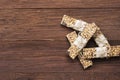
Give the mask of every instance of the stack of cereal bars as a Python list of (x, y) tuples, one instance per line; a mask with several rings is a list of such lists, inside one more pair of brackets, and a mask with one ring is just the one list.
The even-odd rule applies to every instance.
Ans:
[[(66, 15), (64, 15), (62, 19), (61, 24), (69, 28), (71, 28), (75, 30), (75, 31), (72, 32), (66, 35), (67, 38), (71, 46), (70, 47), (68, 50), (69, 55), (71, 59), (75, 59), (77, 56), (79, 59), (79, 60), (83, 67), (85, 69), (93, 65), (92, 59), (95, 58), (102, 58), (115, 57), (120, 56), (120, 45), (112, 46), (111, 47), (107, 39), (101, 31), (99, 27), (94, 23), (88, 23), (84, 21), (79, 19), (79, 20)], [(99, 47), (89, 48), (84, 48), (88, 42), (91, 38), (92, 37), (93, 37), (95, 41), (98, 46)], [(75, 32), (78, 31), (78, 34)]]

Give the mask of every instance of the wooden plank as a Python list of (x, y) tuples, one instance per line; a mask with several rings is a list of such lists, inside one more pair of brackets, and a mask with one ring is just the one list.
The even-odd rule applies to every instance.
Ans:
[[(0, 39), (3, 40), (54, 40), (65, 40), (65, 35), (72, 31), (72, 30), (62, 26), (60, 24), (61, 19), (64, 14), (66, 14), (74, 17), (80, 19), (82, 19), (88, 22), (96, 22), (102, 30), (103, 32), (109, 40), (120, 40), (120, 38), (118, 37), (120, 34), (119, 32), (120, 28), (120, 22), (119, 24), (120, 18), (120, 10), (118, 9), (58, 9), (60, 10), (56, 9), (7, 9), (3, 10), (0, 10)], [(111, 32), (111, 36), (110, 34)]]
[[(70, 1), (64, 0), (0, 0), (0, 80), (119, 80), (120, 78), (120, 59), (119, 57), (115, 58), (103, 59), (93, 59), (94, 65), (90, 68), (84, 71), (78, 59), (72, 60), (70, 59), (68, 55), (67, 50), (70, 46), (65, 36), (65, 35), (74, 30), (72, 30), (60, 25), (61, 18), (65, 14), (72, 16), (79, 19), (79, 18), (84, 20), (88, 22), (95, 22), (100, 27), (102, 31), (109, 40), (110, 44), (113, 45), (120, 45), (120, 36), (119, 38), (120, 32), (120, 0), (68, 0)], [(89, 42), (86, 47), (93, 47), (97, 46), (92, 38)]]
[[(103, 79), (105, 80), (110, 79), (108, 80), (112, 79), (119, 80), (119, 75), (115, 75), (120, 73), (115, 72), (111, 73), (107, 73), (107, 71), (104, 75), (104, 73), (97, 73), (93, 72), (93, 73), (84, 72), (81, 72), (77, 73), (44, 73), (38, 74), (40, 73), (35, 74), (31, 73), (32, 74), (26, 74), (26, 76), (28, 77), (25, 77), (29, 79), (29, 78), (34, 80), (38, 80), (43, 79), (41, 80), (46, 80), (50, 79), (54, 80), (58, 79), (56, 80), (71, 80), (69, 79), (77, 80), (81, 80), (79, 79), (85, 80), (89, 80), (87, 79), (91, 80), (95, 79), (96, 80), (102, 80), (100, 79), (104, 80)], [(17, 79), (24, 78), (25, 78), (24, 76), (25, 74), (21, 74), (21, 77), (20, 78), (18, 77)], [(33, 75), (31, 78), (30, 75), (31, 75), (33, 74)], [(19, 73), (16, 74), (20, 75)]]
[[(18, 59), (8, 60), (0, 60), (0, 69), (1, 69), (0, 71), (1, 73), (6, 72), (23, 72), (30, 73), (35, 72), (33, 73), (38, 72), (84, 72), (84, 71), (77, 59), (73, 61), (72, 60), (66, 57), (62, 56), (40, 56), (38, 57), (28, 57), (26, 58), (22, 57)], [(111, 58), (113, 59), (105, 60), (107, 59), (98, 60), (94, 60), (94, 66), (86, 70), (86, 72), (100, 72), (102, 73), (106, 71), (109, 72), (120, 72), (119, 65), (120, 67), (120, 58)], [(10, 57), (13, 55), (9, 56)]]
[[(61, 13), (59, 13), (59, 10), (55, 9), (50, 10), (48, 9), (43, 9), (43, 11), (41, 11), (41, 9), (36, 10), (32, 9), (21, 9), (23, 10), (15, 9), (9, 9), (11, 10), (5, 9), (7, 10), (1, 10), (0, 15), (1, 20), (0, 21), (0, 32), (1, 36), (0, 45), (0, 68), (0, 72), (51, 72), (79, 72), (83, 71), (83, 70), (81, 66), (77, 60), (73, 61), (69, 58), (66, 52), (69, 46), (69, 44), (66, 39), (65, 35), (73, 30), (69, 29), (68, 29), (57, 24), (59, 24), (60, 23), (62, 15), (68, 12), (72, 12), (68, 14), (70, 15), (79, 18), (85, 19), (88, 23), (90, 19), (91, 23), (93, 21), (97, 21), (97, 23), (102, 23), (100, 24), (99, 24), (103, 31), (110, 41), (112, 45), (120, 44), (120, 38), (116, 36), (119, 35), (119, 14), (120, 13), (119, 9), (108, 9), (110, 10), (98, 9), (85, 10), (79, 9), (71, 9), (65, 10), (67, 9), (61, 9)], [(90, 72), (93, 72), (93, 68), (95, 72), (103, 72), (106, 70), (110, 72), (114, 72), (113, 71), (119, 72), (119, 67), (118, 69), (119, 63), (119, 59), (117, 58), (118, 59), (105, 60), (97, 61), (94, 66), (94, 67), (90, 68)], [(92, 41), (91, 43), (91, 40), (88, 46), (93, 46), (94, 42)], [(109, 33), (114, 33), (110, 35), (109, 34)], [(45, 21), (46, 22), (48, 23), (46, 25)], [(111, 18), (108, 16), (112, 16)], [(75, 70), (72, 69), (74, 68)]]
[(68, 73), (63, 73), (59, 72), (61, 73), (53, 72), (49, 72), (51, 73), (4, 73), (0, 74), (0, 78), (6, 80), (50, 80), (48, 79), (55, 80), (72, 80), (70, 79), (77, 80), (81, 80), (79, 79), (86, 80), (94, 80), (92, 79), (97, 80), (111, 80), (116, 79), (114, 80), (119, 80), (119, 75), (120, 77), (119, 73), (120, 74), (119, 72), (107, 72), (103, 73), (95, 72), (91, 73), (87, 72), (82, 72)]
[[(0, 79), (3, 80), (50, 80), (48, 79), (55, 80), (81, 80), (79, 79), (86, 80), (119, 80), (120, 72), (119, 65), (120, 67), (120, 58), (100, 59), (95, 59), (93, 60), (94, 64), (93, 67), (92, 67), (87, 70), (83, 70), (83, 69), (78, 60), (79, 59), (72, 60), (68, 57), (68, 53), (66, 52), (69, 47), (69, 43), (65, 37), (65, 35), (74, 30), (66, 28), (60, 25), (61, 18), (65, 14), (72, 16), (79, 19), (79, 18), (84, 20), (88, 22), (96, 22), (102, 30), (102, 31), (109, 40), (111, 45), (120, 45), (120, 36), (119, 38), (120, 32), (119, 33), (120, 27), (120, 22), (119, 24), (120, 18), (120, 1), (118, 0), (95, 0), (97, 1), (91, 0), (71, 0), (67, 1), (59, 0), (50, 0), (52, 1), (46, 0), (15, 0), (0, 0)], [(94, 41), (95, 40), (91, 39), (88, 44), (87, 47), (92, 47), (96, 46)]]
[(120, 0), (68, 0), (70, 1), (64, 0), (0, 0), (0, 8), (120, 8)]
[[(79, 72), (84, 71), (82, 68), (82, 67), (77, 59), (76, 60), (72, 60), (68, 57), (68, 53), (66, 52), (69, 46), (68, 42), (63, 40), (64, 41), (47, 41), (43, 40), (39, 41), (28, 41), (30, 40), (24, 41), (7, 41), (3, 40), (5, 41), (1, 41), (0, 46), (0, 72), (35, 72)], [(99, 72), (105, 72), (103, 71), (111, 72), (115, 71), (116, 72), (120, 72), (119, 65), (120, 67), (120, 58), (112, 58), (105, 60), (107, 59), (94, 60), (94, 66), (88, 69), (87, 71), (92, 72), (92, 71)], [(119, 43), (120, 42), (120, 41), (116, 42)]]
[[(27, 51), (31, 50), (31, 49), (40, 51), (43, 50), (51, 50), (55, 51), (58, 50), (62, 50), (63, 51), (68, 49), (69, 47), (70, 46), (68, 41), (67, 40), (67, 39), (64, 40), (53, 40), (55, 41), (47, 40), (43, 40), (33, 41), (35, 40), (31, 41), (27, 40), (26, 41), (22, 40), (21, 42), (21, 40), (13, 41), (15, 40), (11, 41), (4, 41), (6, 40), (2, 41), (0, 39), (1, 44), (0, 42), (0, 48), (1, 52), (4, 51), (6, 52), (6, 50), (10, 51), (8, 50), (15, 51), (21, 51), (21, 50), (25, 51), (23, 50)], [(89, 41), (86, 47), (96, 47), (96, 45), (93, 39)], [(112, 45), (120, 45), (120, 40), (109, 40), (109, 43)]]

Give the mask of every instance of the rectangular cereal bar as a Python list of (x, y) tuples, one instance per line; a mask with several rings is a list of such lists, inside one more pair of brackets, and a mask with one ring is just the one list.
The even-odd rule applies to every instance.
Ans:
[[(61, 24), (65, 26), (73, 29), (78, 31), (82, 32), (88, 23), (82, 20), (78, 20), (69, 16), (65, 15), (64, 15), (62, 19)], [(95, 40), (95, 41), (99, 47), (108, 46), (110, 46), (108, 40), (107, 39), (102, 32), (101, 32), (99, 27), (98, 27), (94, 35), (93, 36)]]
[(120, 56), (120, 45), (116, 45), (118, 46), (111, 46), (110, 49), (110, 51), (108, 47), (103, 47), (89, 48), (85, 48), (83, 49), (83, 53), (82, 58), (86, 59), (99, 58), (111, 57)]
[(61, 24), (67, 27), (72, 28), (78, 31), (83, 31), (83, 30), (85, 27), (87, 23), (81, 20), (78, 20), (69, 16), (65, 15), (64, 15), (62, 19)]
[(93, 35), (96, 31), (97, 30), (97, 26), (93, 23), (91, 24), (87, 24), (83, 31), (81, 33), (79, 32), (78, 36), (74, 42), (68, 50), (69, 54), (69, 55), (72, 59), (76, 59), (74, 58), (78, 55), (78, 51), (79, 53), (86, 45), (89, 40)]
[[(82, 65), (84, 69), (85, 69), (93, 65), (93, 64), (92, 60), (89, 60), (81, 59), (81, 55), (79, 53), (78, 57), (80, 61), (80, 62)], [(71, 45), (72, 45), (77, 37), (77, 33), (74, 31), (66, 35), (67, 38)], [(81, 53), (82, 55), (82, 52)]]

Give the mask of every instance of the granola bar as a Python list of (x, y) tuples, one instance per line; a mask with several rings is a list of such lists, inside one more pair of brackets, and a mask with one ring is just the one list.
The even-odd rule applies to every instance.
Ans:
[(64, 15), (62, 19), (61, 24), (67, 27), (72, 28), (78, 31), (83, 31), (83, 30), (85, 27), (87, 23), (81, 20), (78, 20), (69, 16), (65, 15)]
[(116, 45), (118, 46), (111, 46), (110, 49), (110, 51), (108, 47), (103, 47), (89, 48), (85, 48), (83, 49), (83, 53), (82, 58), (86, 59), (99, 58), (111, 57), (120, 56), (120, 45)]
[[(78, 31), (82, 32), (88, 23), (82, 20), (78, 20), (69, 16), (65, 15), (64, 15), (62, 19), (61, 24), (65, 26), (73, 29)], [(108, 40), (107, 39), (102, 32), (101, 32), (99, 27), (97, 25), (97, 29), (94, 35), (93, 36), (97, 45), (100, 47), (106, 46), (110, 46)]]
[[(78, 57), (80, 61), (80, 62), (82, 65), (84, 69), (85, 69), (93, 65), (93, 64), (92, 60), (88, 60), (82, 59), (80, 54), (79, 53)], [(74, 31), (66, 35), (67, 38), (71, 45), (72, 45), (77, 37), (77, 33)], [(81, 53), (82, 55), (82, 50)]]
[(86, 45), (89, 40), (93, 35), (96, 31), (97, 28), (95, 24), (93, 23), (91, 24), (87, 24), (83, 31), (81, 33), (79, 32), (78, 36), (74, 42), (68, 50), (69, 54), (69, 55), (72, 59), (76, 59), (74, 58), (78, 55), (78, 51), (79, 53)]

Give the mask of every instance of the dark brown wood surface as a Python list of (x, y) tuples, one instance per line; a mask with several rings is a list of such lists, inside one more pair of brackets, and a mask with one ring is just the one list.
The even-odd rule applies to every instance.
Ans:
[[(70, 45), (69, 44), (65, 36), (67, 34), (73, 31), (73, 30), (60, 25), (61, 18), (65, 14), (72, 16), (78, 19), (82, 19), (88, 22), (94, 22), (100, 27), (102, 31), (108, 39), (111, 45), (120, 45), (120, 0), (68, 0), (70, 1), (64, 0), (0, 0), (0, 80), (120, 80), (120, 59), (119, 57), (115, 58), (105, 59), (97, 59), (93, 60), (94, 64), (93, 66), (86, 70), (84, 70), (78, 60), (79, 59), (72, 60), (68, 57), (68, 53), (66, 52)], [(87, 47), (96, 47), (95, 43), (93, 39), (91, 39), (88, 44)]]

